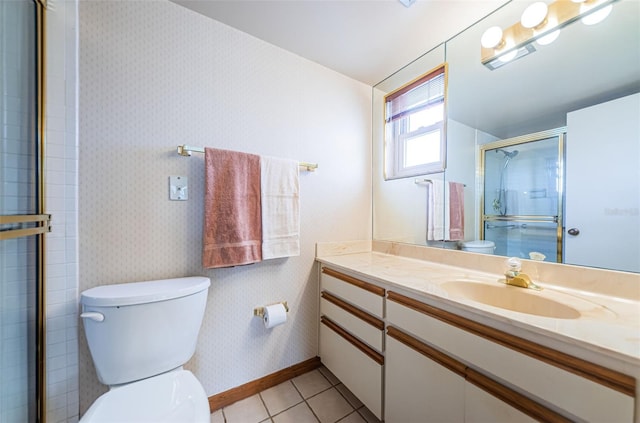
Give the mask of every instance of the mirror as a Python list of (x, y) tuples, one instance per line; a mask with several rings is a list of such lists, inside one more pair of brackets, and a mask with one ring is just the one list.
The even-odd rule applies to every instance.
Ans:
[[(458, 241), (426, 241), (426, 187), (414, 178), (386, 181), (382, 178), (383, 148), (383, 99), (385, 95), (446, 61), (448, 65), (447, 104), (447, 160), (445, 173), (426, 175), (423, 179), (452, 181), (464, 183), (464, 240), (480, 240), (483, 236), (480, 205), (483, 200), (484, 186), (481, 163), (481, 149), (483, 145), (512, 145), (513, 141), (531, 134), (562, 128), (579, 120), (580, 111), (640, 92), (640, 3), (633, 0), (621, 0), (613, 3), (613, 10), (603, 22), (588, 26), (578, 21), (564, 28), (555, 42), (545, 46), (534, 44), (536, 51), (492, 71), (480, 63), (480, 38), (486, 29), (495, 25), (505, 28), (517, 22), (529, 2), (512, 1), (453, 38), (425, 54), (374, 87), (373, 92), (373, 239), (460, 249)], [(605, 185), (601, 202), (590, 191), (590, 200), (594, 206), (610, 201), (603, 210), (610, 215), (626, 215), (627, 238), (640, 238), (640, 216), (637, 197), (630, 204), (618, 207), (606, 197), (611, 187), (627, 192), (627, 198), (640, 196), (638, 154), (634, 154), (628, 172), (619, 172), (609, 157), (618, 149), (610, 147), (618, 139), (605, 134), (592, 155), (600, 156), (599, 179)], [(577, 196), (576, 183), (563, 180), (566, 171), (583, 165), (584, 154), (573, 154), (584, 148), (572, 144), (572, 134), (569, 128), (566, 134), (566, 155), (560, 160), (562, 200), (572, 199)], [(563, 253), (563, 262), (574, 264), (638, 272), (636, 267), (570, 259)], [(559, 209), (560, 233), (564, 250), (573, 238), (567, 234), (571, 224), (563, 214), (570, 205), (566, 204)], [(597, 239), (591, 241), (590, 250), (597, 244), (602, 249), (626, 248), (624, 243)], [(517, 168), (518, 159), (526, 159), (523, 153), (508, 165), (511, 171)], [(639, 140), (636, 136), (631, 147), (638, 151)], [(616, 173), (622, 173), (622, 179), (612, 183)], [(638, 119), (636, 115), (630, 122), (638, 129)], [(602, 121), (602, 126), (618, 126)]]

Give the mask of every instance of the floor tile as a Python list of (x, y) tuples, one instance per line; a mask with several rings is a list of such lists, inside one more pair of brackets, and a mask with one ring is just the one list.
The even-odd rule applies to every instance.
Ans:
[(211, 414), (211, 423), (381, 423), (374, 415), (325, 367), (321, 366), (317, 369), (265, 390), (249, 398), (239, 401)]
[(321, 423), (333, 423), (346, 416), (351, 413), (354, 409), (340, 393), (334, 388), (332, 388), (306, 400), (308, 404), (319, 419)]
[(260, 393), (263, 401), (266, 406), (268, 411), (271, 416), (275, 415), (303, 401), (303, 400), (291, 381), (287, 381), (264, 391)]
[(314, 415), (310, 408), (306, 403), (303, 402), (273, 417), (273, 423), (318, 423), (318, 419)]
[(306, 373), (291, 380), (305, 399), (317, 394), (331, 387), (331, 385), (327, 379), (316, 369), (316, 370)]
[(227, 423), (255, 423), (260, 422), (268, 418), (269, 416), (259, 395), (258, 394), (240, 401), (223, 408), (223, 412)]

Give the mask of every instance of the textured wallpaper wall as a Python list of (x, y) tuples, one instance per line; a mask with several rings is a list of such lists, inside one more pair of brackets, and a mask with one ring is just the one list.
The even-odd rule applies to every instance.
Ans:
[[(190, 275), (208, 275), (212, 280), (205, 318), (195, 356), (188, 365), (202, 383), (208, 395), (216, 394), (317, 355), (317, 268), (314, 262), (315, 242), (371, 238), (370, 156), (371, 88), (255, 38), (166, 1), (125, 2), (80, 2), (79, 101), (79, 269), (80, 291), (99, 285)], [(301, 174), (301, 256), (228, 269), (204, 270), (201, 266), (203, 194), (203, 156), (182, 157), (175, 154), (176, 146), (183, 143), (249, 152), (320, 163), (319, 171)], [(106, 388), (98, 383), (83, 332), (79, 333), (80, 407), (82, 413)], [(286, 299), (291, 309), (286, 324), (267, 331), (252, 314), (253, 307)], [(189, 177), (189, 201), (181, 202), (168, 201), (168, 175), (180, 175)]]

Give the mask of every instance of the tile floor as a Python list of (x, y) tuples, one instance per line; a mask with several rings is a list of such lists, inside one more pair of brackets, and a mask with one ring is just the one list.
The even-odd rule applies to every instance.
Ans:
[(211, 417), (211, 423), (337, 423), (379, 423), (378, 419), (324, 366), (275, 386), (246, 399), (239, 401), (213, 413)]

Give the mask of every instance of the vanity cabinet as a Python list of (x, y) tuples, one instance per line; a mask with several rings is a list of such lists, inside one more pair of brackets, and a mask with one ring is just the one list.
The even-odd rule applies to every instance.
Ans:
[(521, 422), (540, 421), (557, 422), (584, 421), (616, 423), (634, 421), (636, 381), (633, 377), (503, 331), (439, 307), (439, 302), (396, 288), (387, 290), (382, 286), (394, 286), (368, 282), (323, 266), (321, 275), (320, 324), (320, 357), (324, 365), (330, 370), (380, 419), (390, 423), (429, 421), (476, 422), (498, 421)]
[(464, 409), (463, 405), (465, 385), (463, 366), (461, 369), (442, 364), (427, 353), (428, 347), (418, 341), (407, 336), (391, 326), (386, 343), (385, 382), (385, 421), (391, 423), (398, 422), (417, 422), (424, 421), (427, 415), (429, 421), (440, 422), (464, 422)]
[[(464, 418), (456, 421), (476, 421), (488, 413), (506, 413), (512, 421), (526, 420), (527, 415), (536, 420), (557, 421), (632, 422), (634, 414), (635, 378), (543, 346), (462, 317), (390, 290), (387, 297), (387, 343), (386, 358), (387, 376), (386, 397), (387, 423), (406, 421), (391, 414), (404, 407), (415, 406), (418, 412), (453, 407), (439, 399), (440, 395), (456, 397), (458, 406), (466, 411)], [(445, 373), (447, 382), (442, 388), (450, 390), (448, 394), (440, 393), (434, 397), (416, 394), (411, 404), (403, 404), (394, 392), (401, 387), (388, 385), (397, 379), (391, 373), (408, 362), (407, 351), (398, 354), (397, 340), (414, 351), (413, 360), (419, 368), (434, 367), (430, 361), (448, 370), (439, 369), (439, 373)], [(440, 380), (429, 377), (429, 381), (437, 390)]]
[(369, 410), (382, 420), (383, 416), (382, 398), (383, 394), (384, 348), (384, 312), (385, 290), (380, 287), (328, 268), (323, 268), (321, 273), (320, 326), (320, 335), (319, 344), (321, 361)]
[[(531, 401), (511, 389), (501, 386), (482, 374), (475, 372), (465, 364), (410, 335), (390, 326), (388, 330), (385, 368), (386, 372), (385, 417), (387, 423), (424, 421), (426, 415), (429, 421), (446, 422), (535, 422), (536, 420), (498, 397), (499, 393), (506, 394), (511, 403), (517, 401), (519, 408)], [(540, 420), (560, 422), (568, 420), (536, 404), (527, 404), (537, 408), (537, 415)]]

